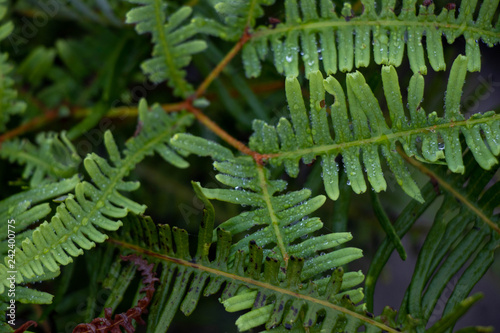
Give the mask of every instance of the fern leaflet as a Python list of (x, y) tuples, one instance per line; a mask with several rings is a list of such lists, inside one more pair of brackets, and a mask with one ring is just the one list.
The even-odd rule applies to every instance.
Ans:
[[(453, 184), (454, 190), (449, 192), (442, 186), (445, 191), (444, 200), (436, 215), (435, 221), (420, 252), (411, 284), (407, 291), (407, 303), (402, 303), (402, 310), (410, 312), (416, 317), (426, 321), (430, 318), (439, 298), (452, 281), (456, 273), (462, 268), (467, 268), (461, 277), (455, 277), (456, 283), (445, 307), (444, 316), (455, 312), (455, 307), (468, 295), (474, 285), (486, 272), (488, 267), (493, 263), (494, 251), (500, 246), (499, 225), (498, 214), (493, 215), (493, 209), (500, 207), (499, 186), (498, 182), (489, 188), (484, 189), (494, 176), (496, 169), (488, 172), (478, 172), (478, 168), (471, 157), (467, 156), (471, 171), (466, 177), (455, 179), (443, 173), (442, 170), (436, 169), (435, 174), (440, 178), (439, 182)], [(489, 217), (491, 223), (496, 224), (496, 231), (486, 228), (482, 220), (484, 216)], [(460, 201), (466, 200), (465, 205), (458, 204), (455, 198), (458, 192)], [(469, 258), (477, 258), (471, 264), (467, 265)], [(467, 179), (469, 180), (466, 187), (461, 188)], [(432, 260), (424, 261), (430, 256)]]
[(50, 205), (44, 201), (64, 195), (73, 190), (79, 182), (78, 175), (71, 178), (61, 180), (58, 182), (38, 186), (11, 196), (1, 201), (0, 202), (0, 218), (5, 222), (0, 225), (1, 238), (0, 249), (0, 255), (5, 256), (9, 247), (8, 236), (8, 220), (16, 220), (15, 225), (16, 237), (22, 238), (31, 235), (32, 230), (25, 230), (33, 223), (44, 218), (51, 212)]
[(214, 189), (202, 188), (203, 194), (209, 198), (252, 207), (253, 210), (246, 211), (222, 223), (219, 227), (235, 235), (245, 232), (253, 231), (231, 247), (230, 260), (232, 261), (237, 252), (246, 250), (248, 242), (253, 241), (259, 246), (264, 248), (264, 256), (279, 260), (285, 268), (291, 256), (300, 257), (305, 259), (301, 280), (305, 281), (322, 274), (333, 266), (340, 266), (351, 260), (357, 259), (362, 256), (362, 252), (354, 248), (345, 248), (319, 256), (317, 252), (326, 251), (353, 238), (349, 233), (328, 234), (317, 237), (311, 237), (304, 241), (300, 241), (323, 227), (323, 223), (317, 218), (308, 218), (307, 215), (318, 209), (324, 202), (326, 198), (321, 195), (310, 199), (311, 191), (306, 189), (295, 191), (280, 195), (276, 195), (285, 190), (287, 183), (282, 180), (269, 180), (269, 170), (259, 165), (249, 157), (242, 157), (234, 158), (229, 150), (212, 142), (186, 134), (180, 133), (174, 136), (171, 143), (177, 148), (200, 155), (210, 155), (215, 159), (214, 166), (220, 173), (215, 177), (222, 183), (232, 189)]

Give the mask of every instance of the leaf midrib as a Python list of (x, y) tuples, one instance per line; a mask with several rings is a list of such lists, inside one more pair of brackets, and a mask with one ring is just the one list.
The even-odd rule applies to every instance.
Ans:
[(499, 39), (500, 39), (500, 33), (489, 30), (482, 29), (461, 24), (445, 23), (434, 21), (415, 21), (383, 20), (362, 20), (362, 17), (358, 19), (353, 19), (349, 21), (341, 20), (323, 19), (322, 21), (314, 22), (309, 22), (300, 24), (292, 25), (283, 24), (279, 25), (275, 28), (268, 28), (257, 30), (251, 37), (252, 40), (286, 33), (291, 31), (298, 30), (304, 31), (309, 30), (320, 30), (325, 28), (348, 27), (379, 27), (390, 28), (391, 26), (396, 27), (416, 27), (445, 29), (449, 29), (462, 32), (465, 31)]
[(414, 134), (418, 134), (427, 132), (431, 132), (442, 129), (447, 129), (453, 127), (466, 127), (484, 123), (489, 123), (500, 120), (500, 114), (492, 115), (494, 116), (475, 119), (471, 119), (441, 124), (431, 125), (423, 127), (374, 136), (370, 138), (326, 145), (316, 145), (312, 147), (277, 153), (269, 154), (264, 154), (265, 158), (290, 158), (290, 159), (304, 156), (308, 154), (322, 155), (337, 150), (343, 150), (351, 147), (364, 146), (374, 144), (379, 144), (385, 142), (390, 143), (390, 141), (394, 139), (406, 137)]
[(64, 169), (56, 166), (58, 164), (53, 165), (47, 162), (41, 158), (37, 155), (33, 155), (24, 151), (20, 150), (10, 150), (8, 148), (4, 150), (8, 152), (11, 151), (12, 156), (18, 156), (19, 161), (24, 161), (27, 165), (29, 161), (34, 165), (40, 166), (49, 173), (53, 175), (58, 175), (63, 173)]
[(268, 185), (266, 179), (263, 166), (256, 164), (256, 167), (259, 179), (259, 184), (262, 190), (262, 196), (266, 204), (266, 208), (270, 217), (271, 222), (271, 226), (273, 230), (276, 237), (277, 244), (282, 256), (286, 266), (288, 262), (289, 256), (284, 243), (279, 224), (279, 220), (276, 214), (273, 206), (271, 200), (271, 196), (268, 189)]
[(252, 13), (253, 15), (254, 10), (257, 0), (251, 0), (250, 3), (250, 7), (248, 11), (248, 14), (246, 22), (246, 28), (250, 27), (250, 25), (251, 21), (253, 17)]
[(154, 7), (155, 5), (155, 17), (156, 29), (159, 35), (158, 38), (158, 42), (162, 50), (163, 56), (165, 63), (166, 67), (170, 69), (170, 78), (167, 78), (175, 83), (171, 84), (177, 89), (182, 92), (182, 96), (189, 92), (188, 91), (184, 79), (180, 77), (174, 62), (172, 55), (170, 51), (174, 46), (169, 47), (167, 40), (167, 36), (165, 33), (165, 22), (163, 22), (160, 15), (162, 2), (161, 0), (155, 0)]

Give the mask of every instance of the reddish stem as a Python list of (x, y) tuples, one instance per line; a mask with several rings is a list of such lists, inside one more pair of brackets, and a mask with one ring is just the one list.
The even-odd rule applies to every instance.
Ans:
[(194, 94), (191, 98), (196, 99), (203, 95), (208, 87), (212, 82), (213, 80), (217, 78), (222, 71), (236, 55), (242, 48), (247, 41), (251, 38), (251, 34), (249, 33), (247, 27), (243, 35), (237, 43), (226, 55), (219, 63), (210, 73), (200, 85)]
[(11, 130), (6, 132), (0, 136), (0, 148), (2, 143), (3, 142), (19, 135), (41, 126), (57, 118), (58, 114), (57, 110), (49, 110), (42, 115), (34, 118), (30, 120), (30, 121)]
[(36, 328), (37, 324), (35, 321), (29, 320), (31, 321), (29, 321), (25, 323), (14, 331), (14, 333), (21, 333), (25, 332), (28, 328), (34, 325)]

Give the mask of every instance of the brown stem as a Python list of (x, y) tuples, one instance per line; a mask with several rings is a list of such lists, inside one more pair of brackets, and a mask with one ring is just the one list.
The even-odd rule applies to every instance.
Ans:
[(188, 105), (187, 110), (193, 114), (198, 120), (218, 136), (226, 142), (241, 152), (252, 157), (258, 164), (263, 164), (262, 159), (262, 155), (252, 150), (240, 141), (235, 138), (228, 133), (198, 109), (192, 106), (193, 105)]
[(57, 118), (58, 114), (57, 110), (49, 110), (42, 115), (32, 119), (28, 122), (11, 130), (6, 132), (0, 136), (0, 148), (2, 143), (3, 142), (19, 135), (41, 126)]
[[(196, 99), (205, 94), (207, 88), (219, 75), (222, 71), (236, 55), (241, 50), (243, 45), (252, 37), (246, 28), (244, 34), (237, 43), (210, 73), (197, 89), (193, 95), (184, 101), (178, 103), (162, 105), (162, 108), (167, 112), (175, 112), (183, 110), (187, 110), (193, 114), (198, 120), (226, 142), (243, 153), (252, 157), (258, 164), (262, 165), (267, 157), (252, 150), (224, 130), (208, 117), (200, 110), (194, 107), (192, 103)], [(29, 122), (10, 131), (0, 136), (0, 146), (3, 141), (21, 134), (31, 129), (39, 126), (57, 117), (57, 111), (52, 110), (47, 112), (42, 116), (36, 117)], [(123, 110), (129, 112), (128, 108), (121, 108), (113, 109), (110, 113), (114, 110), (118, 113), (127, 113)], [(80, 114), (76, 110), (73, 114)]]
[(236, 55), (242, 48), (245, 43), (252, 37), (246, 28), (243, 35), (237, 43), (226, 55), (219, 63), (210, 73), (200, 85), (194, 94), (191, 98), (196, 99), (203, 95), (208, 87), (214, 79), (216, 79), (221, 72)]
[(36, 328), (37, 324), (35, 321), (31, 320), (27, 322), (14, 331), (14, 333), (21, 333), (25, 332), (28, 328), (34, 325)]
[(207, 88), (219, 75), (222, 71), (242, 48), (245, 43), (251, 38), (251, 36), (247, 28), (238, 42), (210, 73), (200, 85), (194, 94), (184, 102), (179, 103), (178, 107), (187, 109), (190, 112), (203, 124), (222, 139), (241, 152), (252, 157), (259, 164), (263, 165), (263, 159), (262, 155), (252, 150), (240, 141), (233, 137), (219, 126), (201, 111), (192, 104), (194, 100), (205, 94)]

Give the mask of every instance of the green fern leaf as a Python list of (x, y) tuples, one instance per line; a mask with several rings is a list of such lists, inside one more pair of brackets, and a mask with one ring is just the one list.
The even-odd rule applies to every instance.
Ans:
[[(153, 301), (148, 320), (148, 332), (165, 332), (179, 308), (186, 315), (191, 314), (202, 294), (208, 296), (218, 292), (225, 282), (221, 300), (230, 312), (254, 307), (254, 309), (239, 319), (237, 323), (240, 329), (251, 328), (267, 322), (269, 326), (283, 324), (287, 327), (299, 319), (303, 314), (309, 321), (304, 326), (320, 325), (324, 328), (347, 323), (347, 327), (355, 328), (364, 325), (374, 332), (388, 331), (396, 332), (393, 328), (382, 323), (382, 319), (368, 317), (362, 306), (355, 307), (353, 300), (348, 299), (349, 291), (357, 282), (340, 268), (335, 270), (333, 276), (320, 286), (315, 283), (302, 283), (299, 278), (304, 260), (291, 256), (285, 275), (280, 273), (279, 262), (268, 257), (263, 261), (263, 250), (252, 241), (247, 251), (239, 251), (231, 265), (227, 260), (231, 245), (231, 235), (223, 229), (217, 229), (217, 247), (215, 259), (211, 260), (207, 257), (212, 244), (213, 208), (207, 199), (203, 197), (202, 190), (195, 183), (195, 189), (205, 204), (204, 217), (199, 233), (198, 250), (193, 258), (189, 251), (188, 236), (186, 231), (175, 227), (171, 229), (168, 225), (155, 225), (151, 219), (129, 215), (127, 223), (118, 235), (112, 237), (111, 242), (126, 250), (143, 254), (149, 261), (156, 262), (161, 266), (160, 284)], [(318, 320), (318, 314), (327, 311), (326, 318)]]
[[(71, 178), (62, 180), (58, 182), (38, 186), (29, 190), (18, 193), (0, 201), (0, 218), (3, 222), (0, 225), (0, 253), (1, 256), (6, 256), (10, 245), (8, 235), (15, 230), (16, 239), (30, 236), (33, 230), (25, 230), (32, 224), (44, 218), (51, 212), (49, 203), (40, 203), (49, 199), (58, 197), (64, 195), (73, 190), (79, 182), (78, 175)], [(9, 220), (16, 221), (11, 223), (15, 228), (9, 227)], [(10, 228), (11, 232), (8, 231)]]
[[(318, 237), (311, 237), (304, 241), (297, 243), (297, 241), (322, 228), (323, 224), (318, 218), (307, 218), (307, 215), (313, 212), (323, 204), (326, 198), (321, 195), (310, 199), (311, 191), (306, 189), (279, 195), (288, 186), (284, 180), (269, 180), (269, 170), (257, 164), (249, 157), (234, 158), (229, 150), (212, 142), (186, 134), (181, 133), (174, 136), (172, 143), (175, 147), (204, 156), (209, 155), (215, 160), (214, 167), (221, 173), (215, 176), (222, 183), (232, 189), (202, 189), (203, 195), (210, 199), (215, 199), (245, 206), (252, 206), (252, 210), (246, 211), (222, 223), (219, 227), (235, 235), (247, 233), (246, 237), (237, 242), (232, 246), (229, 258), (232, 261), (238, 252), (246, 250), (249, 242), (254, 242), (259, 246), (266, 248), (263, 252), (265, 256), (279, 260), (284, 267), (292, 256), (304, 258), (305, 262), (301, 280), (305, 281), (319, 275), (328, 270), (333, 266), (340, 266), (352, 260), (360, 258), (363, 254), (359, 250), (352, 248), (344, 248), (318, 257), (319, 252), (327, 251), (353, 238), (349, 233), (340, 233), (323, 235)], [(254, 230), (258, 227), (263, 228), (248, 235), (249, 230)]]
[(183, 7), (174, 13), (169, 18), (167, 23), (166, 10), (167, 4), (162, 0), (129, 0), (131, 3), (143, 5), (128, 11), (126, 23), (136, 24), (136, 31), (140, 34), (148, 32), (152, 34), (152, 41), (154, 45), (152, 54), (153, 58), (143, 62), (142, 67), (144, 73), (148, 75), (153, 82), (158, 83), (168, 80), (168, 85), (174, 89), (174, 94), (183, 97), (188, 97), (193, 91), (193, 87), (185, 80), (186, 72), (182, 69), (189, 64), (191, 60), (191, 56), (202, 51), (206, 48), (206, 43), (201, 40), (196, 40), (186, 41), (199, 32), (197, 23), (192, 22), (186, 25), (181, 24), (191, 15), (192, 9), (189, 7)]
[(55, 133), (41, 133), (37, 136), (36, 140), (38, 147), (27, 140), (16, 139), (3, 143), (0, 149), (0, 157), (7, 159), (11, 162), (15, 162), (26, 165), (23, 174), (23, 179), (30, 179), (30, 186), (35, 186), (39, 184), (48, 182), (54, 179), (68, 178), (76, 173), (81, 160), (72, 144), (66, 137), (65, 132), (61, 132), (60, 137)]
[(42, 84), (42, 80), (46, 79), (48, 76), (56, 57), (56, 50), (52, 48), (47, 48), (43, 46), (39, 46), (30, 52), (17, 68), (17, 72), (25, 78), (25, 82), (30, 83), (34, 87), (38, 87)]
[[(250, 148), (268, 157), (272, 165), (284, 164), (288, 174), (295, 178), (298, 174), (298, 163), (300, 159), (309, 164), (318, 156), (322, 157), (324, 186), (328, 195), (333, 201), (339, 197), (338, 182), (339, 167), (335, 159), (342, 154), (345, 171), (354, 192), (361, 193), (367, 189), (363, 173), (364, 169), (372, 188), (377, 192), (387, 189), (379, 156), (381, 152), (397, 181), (406, 193), (419, 201), (423, 201), (419, 190), (408, 171), (401, 156), (396, 152), (396, 142), (401, 143), (406, 153), (422, 161), (436, 163), (444, 160), (452, 172), (463, 173), (462, 149), (459, 139), (460, 132), (482, 168), (489, 169), (498, 162), (494, 155), (500, 154), (500, 116), (492, 112), (474, 115), (467, 121), (460, 112), (460, 97), (468, 60), (460, 55), (452, 67), (445, 102), (445, 115), (441, 118), (434, 112), (427, 116), (420, 106), (423, 88), (423, 77), (415, 73), (410, 82), (408, 104), (410, 119), (405, 116), (397, 75), (394, 68), (390, 66), (382, 68), (382, 78), (392, 126), (387, 124), (377, 100), (361, 74), (357, 72), (347, 75), (347, 92), (348, 110), (344, 92), (337, 80), (330, 76), (325, 81), (319, 72), (310, 75), (310, 106), (308, 115), (298, 81), (290, 76), (286, 81), (286, 93), (291, 115), (291, 121), (281, 118), (276, 128), (258, 120), (253, 123), (254, 133), (250, 140)], [(330, 108), (334, 137), (330, 133), (325, 102), (325, 91), (335, 97), (335, 102)]]
[[(218, 228), (232, 234), (251, 233), (232, 245), (228, 254), (228, 263), (237, 265), (242, 254), (249, 251), (252, 257), (252, 245), (264, 248), (260, 259), (249, 259), (252, 264), (261, 263), (264, 256), (267, 262), (271, 260), (287, 272), (286, 279), (295, 279), (289, 287), (295, 284), (305, 284), (314, 279), (314, 288), (310, 285), (307, 293), (320, 297), (329, 288), (328, 284), (336, 280), (343, 280), (351, 288), (363, 281), (362, 272), (350, 272), (345, 274), (338, 269), (336, 277), (328, 278), (323, 275), (333, 267), (339, 267), (361, 257), (361, 251), (354, 248), (344, 248), (337, 250), (333, 248), (353, 238), (349, 233), (328, 234), (316, 237), (310, 235), (324, 226), (318, 218), (308, 218), (307, 216), (321, 206), (325, 200), (324, 195), (309, 199), (311, 192), (306, 189), (279, 195), (286, 187), (286, 181), (269, 179), (269, 170), (257, 164), (249, 157), (234, 158), (229, 150), (214, 143), (203, 139), (180, 133), (171, 140), (175, 147), (203, 156), (210, 156), (215, 160), (214, 167), (221, 173), (215, 176), (221, 183), (233, 189), (214, 189), (200, 188), (203, 196), (232, 203), (252, 206), (252, 210), (246, 211), (222, 223)], [(276, 303), (265, 305), (265, 298), (272, 296), (265, 293), (252, 292), (238, 295), (224, 303), (228, 311), (237, 311), (249, 308), (262, 301), (264, 303), (240, 318), (237, 324), (241, 331), (266, 323), (267, 327), (272, 327), (283, 322), (291, 326), (296, 320), (303, 301), (284, 295), (278, 297)], [(306, 314), (308, 326), (313, 326), (319, 311), (327, 311), (333, 323), (345, 315), (327, 310), (321, 306), (313, 306)], [(344, 296), (355, 304), (364, 299), (359, 289), (336, 291), (339, 302)], [(364, 321), (352, 320), (349, 325), (362, 325)], [(297, 310), (289, 310), (286, 306), (290, 301)], [(309, 236), (308, 240), (300, 239)], [(215, 234), (213, 240), (217, 239)]]
[[(23, 283), (25, 279), (43, 275), (48, 272), (59, 272), (59, 266), (72, 262), (72, 258), (83, 253), (82, 249), (87, 250), (107, 239), (106, 235), (98, 229), (114, 232), (123, 224), (119, 219), (125, 217), (129, 211), (138, 214), (144, 212), (145, 207), (123, 196), (120, 192), (129, 192), (138, 188), (139, 184), (135, 182), (127, 182), (123, 180), (134, 166), (146, 156), (157, 152), (169, 162), (179, 167), (186, 167), (187, 163), (168, 146), (168, 142), (175, 131), (181, 130), (192, 121), (192, 116), (184, 114), (168, 115), (157, 105), (151, 113), (143, 99), (139, 105), (140, 121), (143, 126), (139, 134), (127, 142), (123, 158), (121, 155), (110, 132), (104, 133), (105, 145), (113, 165), (95, 154), (88, 155), (84, 162), (85, 167), (94, 184), (84, 181), (76, 185), (74, 196), (70, 195), (58, 208), (50, 222), (46, 221), (33, 231), (31, 236), (23, 240), (20, 247), (16, 249), (16, 283)], [(0, 286), (0, 294), (6, 285), (7, 266), (0, 264), (0, 276), (5, 280)], [(8, 266), (8, 257), (4, 261)]]
[[(355, 67), (367, 67), (371, 61), (370, 56), (372, 43), (374, 61), (378, 64), (397, 66), (401, 65), (406, 43), (410, 65), (414, 73), (427, 73), (422, 37), (426, 35), (426, 47), (428, 60), (434, 70), (444, 70), (446, 65), (443, 54), (442, 35), (446, 36), (447, 42), (451, 44), (462, 35), (466, 42), (465, 52), (469, 59), (468, 70), (473, 71), (480, 71), (480, 60), (479, 39), (491, 47), (500, 41), (500, 34), (497, 24), (493, 26), (494, 15), (498, 7), (498, 0), (487, 0), (480, 3), (479, 15), (474, 19), (474, 15), (478, 1), (464, 2), (459, 8), (450, 10), (443, 8), (439, 14), (434, 14), (435, 6), (432, 2), (429, 6), (419, 5), (417, 14), (416, 2), (411, 0), (403, 0), (400, 15), (395, 14), (396, 1), (386, 0), (379, 3), (381, 10), (375, 10), (376, 1), (362, 0), (363, 12), (358, 16), (353, 16), (350, 3), (345, 3), (340, 16), (336, 14), (333, 2), (329, 0), (316, 1), (310, 0), (285, 0), (286, 20), (274, 27), (258, 27), (243, 52), (243, 63), (248, 77), (260, 76), (260, 62), (267, 56), (268, 48), (272, 50), (277, 71), (286, 75), (296, 77), (299, 72), (299, 54), (301, 54), (307, 77), (320, 69), (320, 62), (327, 75), (336, 73), (338, 69), (343, 72), (351, 71)], [(454, 16), (459, 11), (458, 17)]]
[(108, 274), (102, 283), (102, 287), (111, 290), (108, 297), (99, 316), (100, 317), (104, 317), (104, 308), (111, 308), (114, 312), (119, 304), (122, 300), (125, 292), (129, 286), (135, 276), (136, 270), (133, 265), (124, 264), (122, 259), (118, 256), (112, 264), (108, 272)]

